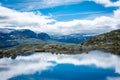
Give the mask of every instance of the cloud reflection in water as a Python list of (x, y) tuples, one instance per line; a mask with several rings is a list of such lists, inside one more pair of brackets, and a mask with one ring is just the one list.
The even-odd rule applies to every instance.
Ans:
[[(116, 55), (113, 55), (108, 53), (104, 53), (100, 51), (93, 51), (89, 52), (89, 54), (84, 53), (82, 54), (75, 54), (71, 55), (63, 54), (59, 54), (43, 53), (39, 53), (33, 54), (29, 56), (18, 56), (15, 60), (9, 59), (11, 58), (6, 58), (0, 59), (0, 77), (2, 80), (6, 80), (13, 77), (24, 74), (35, 74), (33, 73), (37, 72), (41, 73), (42, 71), (52, 69), (54, 67), (59, 64), (65, 64), (80, 65), (78, 66), (83, 65), (95, 65), (97, 67), (105, 69), (109, 68), (113, 68), (115, 69), (115, 73), (116, 73), (120, 74), (120, 65), (119, 60), (120, 62), (120, 57)], [(112, 80), (112, 78), (108, 77), (109, 80)]]

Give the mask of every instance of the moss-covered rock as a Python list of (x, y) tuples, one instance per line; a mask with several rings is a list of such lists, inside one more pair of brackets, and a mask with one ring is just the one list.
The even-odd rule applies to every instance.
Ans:
[(81, 44), (84, 44), (82, 45), (88, 46), (94, 49), (97, 49), (109, 52), (116, 54), (119, 54), (120, 56), (120, 29), (119, 29), (117, 30), (116, 30), (106, 33), (93, 37)]

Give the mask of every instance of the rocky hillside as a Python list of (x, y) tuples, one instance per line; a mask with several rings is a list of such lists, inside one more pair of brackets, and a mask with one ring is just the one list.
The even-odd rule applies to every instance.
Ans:
[(81, 43), (85, 46), (86, 46), (90, 47), (94, 49), (98, 49), (113, 53), (118, 54), (120, 54), (120, 29), (119, 29), (117, 30), (116, 30), (106, 33), (93, 37), (83, 43)]
[(70, 43), (74, 44), (78, 44), (85, 41), (86, 40), (90, 38), (93, 34), (88, 34), (90, 33), (86, 34), (81, 33), (77, 34), (63, 35), (58, 35), (56, 34), (52, 35), (45, 33), (42, 32), (38, 33), (35, 32), (27, 29), (17, 30), (14, 29), (0, 28), (0, 48), (4, 48), (16, 46), (20, 45), (31, 44), (38, 44), (51, 42), (55, 43), (53, 42), (62, 43), (67, 43), (71, 44)]
[(12, 57), (14, 58), (16, 54), (22, 53), (23, 55), (23, 53), (38, 52), (45, 52), (60, 53), (69, 53), (67, 54), (73, 53), (71, 54), (76, 53), (78, 53), (87, 52), (91, 50), (101, 50), (107, 52), (109, 52), (115, 54), (120, 55), (120, 29), (118, 30), (116, 30), (106, 33), (96, 36), (95, 36), (84, 42), (80, 44), (66, 44), (60, 43), (62, 44), (54, 43), (46, 43), (34, 45), (25, 45), (12, 47), (10, 48), (0, 49), (0, 57)]
[(89, 33), (78, 33), (76, 34), (62, 35), (51, 35), (50, 34), (51, 40), (65, 43), (69, 43), (78, 44), (83, 42), (96, 34), (92, 33), (91, 34)]
[(11, 29), (13, 30), (9, 29), (0, 29), (0, 48), (4, 48), (11, 47), (18, 45), (33, 44), (39, 44), (44, 42), (48, 42), (46, 41), (50, 40), (50, 36), (48, 34), (44, 33), (36, 33), (30, 30), (25, 29), (23, 30), (17, 30)]

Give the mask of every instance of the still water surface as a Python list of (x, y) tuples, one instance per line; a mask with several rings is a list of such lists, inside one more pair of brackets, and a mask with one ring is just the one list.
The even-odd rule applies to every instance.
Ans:
[(37, 53), (25, 56), (17, 56), (17, 58), (16, 59), (4, 58), (0, 59), (0, 80), (120, 80), (120, 57), (116, 55), (111, 55), (113, 54), (106, 53), (99, 51), (90, 51), (87, 55), (86, 53), (80, 54), (69, 54), (71, 55), (64, 54), (60, 54), (42, 53)]

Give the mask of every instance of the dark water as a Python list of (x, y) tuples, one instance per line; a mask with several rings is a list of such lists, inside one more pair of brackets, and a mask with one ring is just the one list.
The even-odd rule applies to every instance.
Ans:
[(13, 60), (13, 59), (8, 58), (4, 58), (0, 59), (0, 80), (120, 80), (120, 57), (116, 55), (111, 55), (113, 54), (106, 53), (99, 51), (92, 51), (88, 53), (90, 54), (83, 53), (83, 54), (68, 55), (62, 54), (41, 53), (38, 53), (27, 56), (17, 56), (17, 58)]

